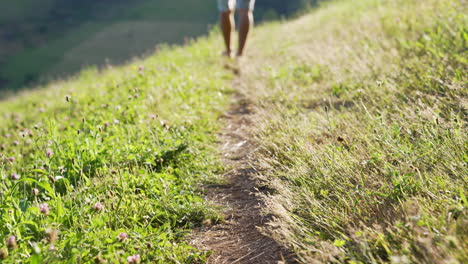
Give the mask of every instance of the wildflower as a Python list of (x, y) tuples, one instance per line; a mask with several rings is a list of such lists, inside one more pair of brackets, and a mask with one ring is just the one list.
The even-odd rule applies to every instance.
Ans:
[(59, 234), (59, 230), (50, 228), (48, 228), (47, 230), (46, 228), (46, 233), (48, 237), (48, 241), (51, 245), (52, 246), (54, 242), (58, 240)]
[(121, 122), (117, 119), (114, 119), (114, 124), (119, 124)]
[(105, 208), (104, 207), (100, 202), (96, 202), (93, 207), (95, 211), (101, 211)]
[(140, 255), (138, 254), (135, 255), (127, 257), (127, 262), (130, 264), (136, 264), (140, 263)]
[(0, 248), (0, 260), (4, 260), (8, 258), (8, 251), (6, 249), (2, 248), (1, 250)]
[(17, 244), (16, 237), (12, 235), (12, 236), (9, 237), (7, 241), (7, 247), (10, 249), (16, 249), (18, 247)]
[(35, 197), (36, 196), (39, 194), (39, 189), (35, 188), (32, 189), (32, 193)]
[(53, 153), (52, 149), (48, 148), (47, 147), (46, 154), (48, 158), (51, 158), (52, 157), (54, 153)]
[(19, 180), (21, 176), (19, 174), (13, 173), (11, 175), (11, 179), (14, 180)]
[(15, 158), (13, 157), (9, 157), (8, 159), (12, 164), (15, 160)]
[(127, 233), (123, 232), (121, 232), (117, 237), (118, 240), (123, 242), (124, 241), (128, 239), (128, 237)]
[(18, 146), (20, 144), (18, 140), (17, 142), (16, 140), (12, 143), (16, 146)]
[(33, 137), (33, 131), (29, 129), (25, 129), (24, 132), (25, 136)]
[(41, 213), (45, 215), (48, 215), (50, 211), (50, 210), (47, 203), (42, 203), (44, 204), (40, 204), (39, 208)]

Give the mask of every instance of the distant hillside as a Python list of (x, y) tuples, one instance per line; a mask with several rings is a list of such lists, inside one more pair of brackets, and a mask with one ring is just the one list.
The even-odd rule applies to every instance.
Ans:
[(168, 0), (153, 1), (147, 0), (136, 0), (132, 1), (116, 0), (95, 1), (45, 0), (39, 5), (34, 0), (21, 0), (4, 4), (1, 13), (0, 48), (0, 87), (17, 88), (28, 83), (34, 83), (46, 78), (62, 76), (67, 73), (73, 73), (88, 65), (103, 65), (108, 58), (111, 63), (121, 63), (145, 52), (152, 51), (157, 43), (181, 43), (185, 37), (194, 37), (207, 32), (207, 25), (216, 22), (216, 8), (215, 3), (208, 5), (202, 0), (185, 0), (181, 3)]
[[(134, 0), (130, 1), (120, 0), (105, 0), (101, 1), (85, 0), (17, 0), (4, 2), (0, 11), (0, 89), (14, 89), (27, 85), (77, 72), (85, 66), (95, 65), (99, 66), (108, 63), (119, 64), (127, 61), (135, 56), (140, 56), (153, 51), (156, 45), (162, 43), (176, 44), (183, 43), (185, 39), (208, 33), (209, 25), (215, 24), (217, 18), (216, 1), (194, 0), (173, 1), (169, 0)], [(260, 21), (279, 18), (292, 13), (300, 8), (316, 4), (317, 0), (301, 0), (285, 1), (279, 0), (263, 1), (259, 0), (257, 4), (256, 16)]]

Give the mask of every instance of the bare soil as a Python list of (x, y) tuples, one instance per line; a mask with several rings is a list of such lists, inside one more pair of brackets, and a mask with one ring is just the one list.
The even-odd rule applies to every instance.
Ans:
[(192, 237), (192, 242), (196, 247), (213, 252), (207, 263), (217, 264), (232, 263), (295, 263), (293, 255), (285, 248), (271, 238), (263, 234), (260, 229), (265, 227), (269, 221), (268, 217), (263, 217), (260, 210), (265, 206), (261, 189), (256, 178), (256, 169), (252, 166), (256, 144), (250, 139), (249, 128), (254, 109), (253, 104), (238, 92), (234, 97), (230, 110), (223, 116), (226, 126), (219, 136), (220, 142), (220, 148), (225, 164), (230, 170), (224, 175), (226, 184), (218, 185), (210, 185), (204, 187), (207, 193), (207, 199), (224, 208), (224, 221), (215, 225), (203, 227), (196, 231)]

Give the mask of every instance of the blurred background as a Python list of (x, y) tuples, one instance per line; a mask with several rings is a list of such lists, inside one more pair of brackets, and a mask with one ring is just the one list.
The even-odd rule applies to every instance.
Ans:
[[(153, 52), (158, 44), (183, 44), (185, 40), (206, 34), (217, 22), (217, 11), (216, 0), (0, 0), (0, 91), (17, 90), (23, 87), (40, 84), (49, 80), (66, 77), (79, 71), (85, 67), (124, 63), (135, 57), (143, 56)], [(257, 22), (286, 18), (315, 6), (321, 0), (257, 0), (255, 15)]]

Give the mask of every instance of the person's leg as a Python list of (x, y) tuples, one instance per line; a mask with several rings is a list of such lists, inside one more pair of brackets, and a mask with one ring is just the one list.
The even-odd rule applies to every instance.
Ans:
[(235, 27), (234, 14), (232, 11), (225, 11), (220, 13), (220, 25), (222, 32), (226, 48), (226, 50), (225, 54), (230, 57), (231, 51), (231, 39), (232, 33)]
[(242, 56), (243, 54), (249, 32), (254, 22), (253, 14), (254, 0), (241, 0), (238, 6), (239, 26), (239, 42), (238, 47), (237, 56)]
[(220, 27), (223, 35), (224, 43), (225, 41), (226, 50), (225, 55), (230, 56), (231, 56), (231, 40), (232, 32), (233, 32), (235, 28), (234, 11), (233, 13), (234, 7), (234, 1), (232, 0), (218, 0), (218, 5), (220, 13)]

